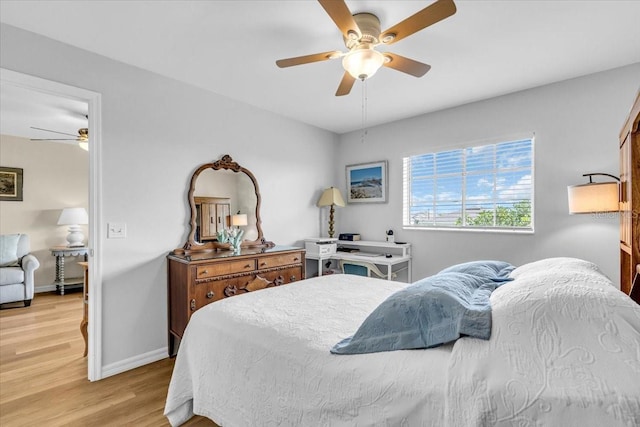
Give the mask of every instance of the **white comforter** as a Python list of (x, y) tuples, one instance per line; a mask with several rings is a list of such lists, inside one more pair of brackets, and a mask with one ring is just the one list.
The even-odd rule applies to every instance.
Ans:
[(594, 265), (576, 259), (555, 258), (519, 267), (511, 275), (517, 279), (502, 286), (492, 294), (493, 318), (492, 338), (488, 341), (466, 338), (440, 348), (345, 356), (329, 354), (329, 347), (354, 332), (364, 319), (384, 298), (407, 284), (347, 275), (328, 276), (226, 299), (204, 307), (191, 318), (179, 350), (164, 411), (173, 426), (181, 424), (195, 413), (208, 417), (224, 427), (268, 426), (436, 426), (537, 425), (640, 426), (640, 307), (613, 287)]
[(328, 350), (338, 341), (353, 333), (368, 314), (389, 295), (408, 284), (350, 275), (332, 275), (229, 298), (209, 305), (196, 312), (189, 323), (180, 346), (170, 386), (165, 411), (172, 425), (179, 425), (195, 413), (206, 416), (224, 427), (277, 426), (359, 426), (387, 424), (396, 426), (439, 425), (444, 415), (444, 400), (446, 371), (451, 345), (427, 351), (388, 352), (354, 356), (333, 355)]
[(469, 338), (459, 339), (454, 346), (449, 368), (447, 426), (592, 426), (597, 427), (640, 426), (640, 306), (615, 288), (593, 263), (570, 258), (552, 258), (525, 265), (510, 273), (515, 280), (497, 289), (491, 296), (493, 322), (491, 339), (487, 341)]

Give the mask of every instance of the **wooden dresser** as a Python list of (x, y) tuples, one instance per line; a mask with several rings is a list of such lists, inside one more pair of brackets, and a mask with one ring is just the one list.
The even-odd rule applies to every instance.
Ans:
[(182, 336), (191, 315), (197, 310), (210, 303), (239, 294), (285, 284), (304, 279), (305, 275), (305, 249), (281, 246), (275, 246), (270, 248), (243, 248), (239, 255), (227, 250), (212, 250), (185, 254), (173, 253), (168, 256), (168, 351), (170, 356), (174, 356), (177, 350), (176, 344)]
[(620, 196), (620, 269), (621, 290), (629, 295), (640, 304), (640, 282), (638, 278), (640, 261), (640, 93), (639, 93), (620, 133), (620, 177), (621, 181)]

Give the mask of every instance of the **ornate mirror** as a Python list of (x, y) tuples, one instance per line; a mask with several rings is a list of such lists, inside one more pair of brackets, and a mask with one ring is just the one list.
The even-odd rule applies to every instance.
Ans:
[[(257, 181), (252, 173), (232, 160), (229, 155), (224, 155), (220, 160), (199, 166), (192, 176), (188, 196), (188, 201), (191, 209), (190, 228), (189, 238), (182, 249), (187, 250), (229, 249), (229, 244), (217, 242), (217, 233), (223, 229), (227, 229), (231, 227), (239, 227), (244, 231), (242, 247), (271, 247), (275, 245), (265, 240), (263, 234), (261, 226), (260, 211), (261, 198)], [(239, 225), (233, 222), (233, 218), (242, 218)]]

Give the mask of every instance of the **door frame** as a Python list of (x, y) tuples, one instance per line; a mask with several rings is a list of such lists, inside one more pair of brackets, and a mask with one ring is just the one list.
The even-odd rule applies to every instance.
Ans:
[(88, 301), (89, 308), (88, 313), (89, 318), (88, 327), (88, 380), (93, 381), (102, 379), (102, 276), (101, 272), (102, 262), (102, 210), (101, 139), (101, 94), (99, 93), (22, 73), (0, 68), (0, 85), (9, 85), (88, 103), (89, 142), (89, 219), (88, 254), (90, 291)]

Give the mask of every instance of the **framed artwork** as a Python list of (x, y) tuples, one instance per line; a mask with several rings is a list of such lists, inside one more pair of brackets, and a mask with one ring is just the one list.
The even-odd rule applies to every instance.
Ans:
[(19, 168), (0, 167), (0, 201), (23, 201), (23, 169)]
[(386, 203), (388, 186), (387, 179), (387, 160), (375, 162), (352, 165), (346, 165), (347, 197), (347, 203)]

